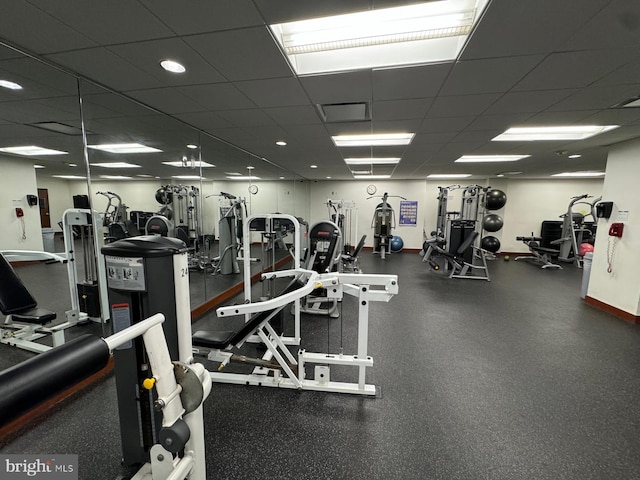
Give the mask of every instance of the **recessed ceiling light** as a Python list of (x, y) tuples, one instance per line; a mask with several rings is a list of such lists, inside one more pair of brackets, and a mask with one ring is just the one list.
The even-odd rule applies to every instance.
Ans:
[(464, 163), (483, 162), (507, 162), (516, 161), (521, 159), (530, 157), (530, 155), (464, 155), (454, 162)]
[(141, 168), (141, 166), (139, 165), (129, 163), (125, 162), (110, 162), (106, 163), (92, 163), (89, 165), (93, 166), (107, 168)]
[(256, 168), (253, 166), (248, 166), (246, 167), (248, 170), (252, 170)]
[(128, 176), (110, 175), (100, 175), (100, 178), (114, 180), (130, 180), (133, 178)]
[(197, 175), (184, 175), (182, 176), (173, 176), (170, 178), (185, 180), (205, 180), (205, 178)]
[(0, 80), (0, 87), (2, 87), (13, 90), (19, 90), (23, 88), (22, 86), (16, 83), (10, 81), (4, 80)]
[(309, 167), (312, 169), (316, 169), (319, 167), (316, 165), (310, 165)]
[(511, 128), (494, 138), (493, 141), (551, 141), (580, 140), (588, 138), (619, 127), (618, 125), (598, 126), (585, 126), (577, 125), (575, 126), (530, 127), (517, 127)]
[(572, 159), (581, 158), (582, 155), (580, 154), (571, 154), (573, 155), (569, 155), (568, 158)]
[(426, 178), (444, 178), (442, 179), (449, 178), (466, 178), (471, 176), (471, 174), (431, 174), (426, 176), (428, 177)]
[(307, 74), (397, 65), (447, 61), (457, 58), (474, 24), (489, 0), (460, 0), (446, 2), (440, 1), (392, 8), (378, 9), (355, 13), (279, 24), (270, 25), (272, 32), (288, 57), (293, 68), (299, 74)]
[(19, 155), (29, 156), (50, 155), (65, 155), (69, 153), (67, 152), (51, 149), (35, 146), (19, 146), (17, 147), (8, 147), (0, 148), (0, 152), (4, 152)]
[(284, 176), (280, 176), (279, 179), (285, 179), (285, 177)]
[(349, 135), (331, 136), (332, 140), (337, 147), (377, 146), (383, 146), (406, 145), (410, 144), (415, 134), (413, 133), (393, 133), (389, 134), (371, 134)]
[(83, 180), (87, 177), (72, 175), (53, 175), (53, 177), (57, 178), (73, 180)]
[(186, 147), (190, 149), (197, 149), (198, 147), (198, 145), (194, 144), (187, 144)]
[(582, 171), (577, 171), (579, 172), (566, 172), (550, 175), (553, 177), (595, 177), (604, 176), (605, 172)]
[(167, 71), (174, 73), (182, 73), (186, 71), (186, 68), (181, 64), (175, 61), (166, 59), (160, 62), (160, 66)]
[[(198, 167), (202, 167), (206, 168), (215, 167), (215, 165), (207, 163), (208, 162), (202, 161), (194, 161), (193, 166)], [(177, 167), (184, 167), (185, 165), (186, 164), (181, 161), (170, 161), (166, 162), (162, 162), (162, 164)], [(188, 166), (192, 166), (191, 162), (188, 162)]]
[(36, 164), (35, 163), (34, 168), (39, 169), (47, 168), (45, 166)]
[(497, 174), (496, 176), (500, 178), (504, 177), (506, 175), (502, 174)]
[(68, 163), (67, 166), (70, 167), (77, 167), (78, 165), (74, 163)]
[(232, 180), (260, 180), (261, 178), (262, 177), (252, 176), (228, 176), (225, 178)]
[(387, 164), (390, 165), (399, 163), (401, 159), (396, 157), (386, 157), (388, 158), (381, 157), (376, 158), (345, 158), (344, 161), (347, 165), (383, 165)]
[(388, 179), (392, 176), (390, 175), (365, 175), (355, 174), (353, 175), (355, 179)]
[(225, 172), (224, 171), (225, 175), (234, 176), (240, 176), (243, 174), (236, 172)]
[(277, 144), (275, 145), (282, 146), (286, 146), (288, 142), (281, 140), (274, 142)]
[(146, 146), (138, 143), (124, 143), (122, 144), (110, 144), (88, 145), (88, 148), (114, 153), (122, 154), (127, 153), (142, 153), (161, 152), (161, 150), (151, 147)]
[(326, 179), (330, 179), (333, 177), (330, 176), (326, 176)]

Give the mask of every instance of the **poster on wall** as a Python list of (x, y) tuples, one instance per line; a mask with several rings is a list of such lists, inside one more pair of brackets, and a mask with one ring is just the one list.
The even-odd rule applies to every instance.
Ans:
[(417, 219), (418, 201), (400, 200), (399, 219), (399, 226), (417, 226)]

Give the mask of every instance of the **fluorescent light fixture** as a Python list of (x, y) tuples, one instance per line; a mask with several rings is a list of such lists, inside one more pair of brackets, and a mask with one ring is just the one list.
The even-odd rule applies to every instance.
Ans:
[(245, 180), (249, 181), (250, 180), (261, 180), (261, 177), (253, 176), (228, 176), (225, 178), (232, 180), (238, 180), (240, 181)]
[[(185, 167), (185, 163), (181, 161), (169, 161), (167, 162), (162, 162), (162, 164), (177, 167)], [(208, 162), (202, 161), (194, 161), (194, 166), (197, 167), (205, 167), (203, 168), (215, 167), (215, 165), (207, 163)], [(191, 167), (191, 161), (187, 159), (187, 166)]]
[(275, 145), (282, 146), (286, 146), (288, 142), (281, 140), (274, 142), (277, 144)]
[(138, 174), (140, 175), (136, 175), (136, 177), (145, 178), (154, 178), (154, 176), (153, 175), (143, 174)]
[(57, 178), (73, 180), (82, 180), (86, 179), (86, 177), (73, 175), (53, 175), (53, 177)]
[(253, 166), (248, 166), (246, 167), (248, 170), (252, 170), (256, 168)]
[(225, 175), (232, 176), (240, 176), (243, 174), (236, 172), (225, 172), (224, 171)]
[(278, 178), (282, 180), (286, 178), (284, 176), (280, 176), (280, 177)]
[(369, 170), (351, 170), (351, 173), (355, 175), (367, 175), (371, 174), (371, 171)]
[(415, 135), (414, 133), (391, 133), (389, 134), (370, 134), (348, 135), (333, 136), (331, 137), (336, 147), (347, 147), (370, 146), (385, 146), (406, 145), (410, 144)]
[(133, 178), (128, 176), (110, 175), (100, 175), (100, 178), (114, 180), (130, 180)]
[(316, 165), (310, 165), (309, 167), (312, 169), (316, 169), (319, 167)]
[(464, 163), (483, 162), (507, 162), (516, 161), (525, 158), (530, 157), (530, 155), (464, 155), (454, 162)]
[(23, 88), (22, 86), (16, 83), (10, 81), (4, 80), (0, 80), (0, 87), (2, 87), (13, 90), (19, 90)]
[(550, 175), (553, 177), (595, 177), (604, 176), (605, 172), (582, 171), (577, 171), (579, 172), (566, 172)]
[(171, 178), (175, 179), (188, 180), (205, 180), (205, 178), (197, 175), (185, 175), (181, 176), (172, 176)]
[(391, 165), (398, 164), (401, 159), (396, 157), (390, 157), (386, 158), (381, 157), (377, 158), (345, 158), (344, 161), (347, 165)]
[(354, 178), (357, 179), (388, 179), (392, 176), (390, 175), (358, 175), (354, 174)]
[(174, 73), (183, 73), (187, 70), (186, 69), (183, 65), (175, 61), (167, 59), (160, 61), (160, 63), (161, 67), (167, 71)]
[(74, 163), (68, 163), (67, 166), (70, 167), (77, 167), (78, 165)]
[(198, 147), (198, 145), (194, 144), (187, 144), (186, 147), (190, 149), (197, 149)]
[(92, 145), (88, 145), (88, 148), (104, 151), (111, 153), (123, 154), (128, 153), (142, 153), (161, 152), (161, 150), (151, 147), (146, 146), (138, 143), (123, 143), (121, 144), (108, 144)]
[(129, 163), (125, 162), (109, 162), (105, 163), (92, 163), (89, 165), (93, 166), (107, 168), (141, 168), (141, 166), (139, 165)]
[(598, 126), (587, 126), (577, 125), (575, 126), (530, 127), (517, 127), (511, 128), (494, 138), (493, 141), (559, 141), (582, 140), (605, 132), (619, 127), (618, 125)]
[(34, 164), (34, 168), (39, 169), (41, 169), (46, 168), (46, 167), (42, 165)]
[(326, 179), (330, 179), (333, 177), (330, 176), (326, 176)]
[(466, 178), (471, 176), (471, 174), (431, 174), (426, 176), (428, 177), (426, 178), (440, 178), (444, 179), (449, 178)]
[(35, 146), (19, 146), (17, 147), (8, 147), (0, 148), (0, 152), (10, 153), (12, 154), (28, 156), (53, 155), (65, 155), (69, 153), (67, 152), (51, 149)]
[(582, 155), (580, 154), (571, 154), (573, 155), (569, 155), (568, 158), (572, 159), (581, 158)]
[(356, 13), (271, 25), (271, 29), (298, 75), (388, 66), (449, 61), (457, 57), (474, 25), (489, 0), (447, 0), (390, 8), (370, 10)]

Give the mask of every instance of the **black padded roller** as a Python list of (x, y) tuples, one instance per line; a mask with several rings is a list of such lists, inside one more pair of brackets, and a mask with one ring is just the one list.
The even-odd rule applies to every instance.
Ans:
[(109, 350), (105, 342), (100, 337), (86, 334), (12, 367), (0, 373), (0, 426), (3, 426), (34, 407), (102, 369), (108, 362), (110, 355)]

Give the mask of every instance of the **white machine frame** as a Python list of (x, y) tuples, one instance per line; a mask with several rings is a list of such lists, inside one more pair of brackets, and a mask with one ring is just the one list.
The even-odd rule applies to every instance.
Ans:
[[(345, 293), (357, 298), (359, 307), (357, 350), (357, 354), (337, 354), (308, 352), (300, 348), (296, 358), (288, 349), (284, 341), (269, 324), (270, 315), (256, 329), (257, 334), (268, 350), (261, 359), (268, 362), (275, 358), (279, 368), (270, 368), (266, 366), (256, 366), (250, 374), (227, 373), (220, 371), (210, 373), (213, 382), (342, 393), (358, 394), (372, 396), (376, 395), (376, 385), (366, 383), (366, 369), (373, 366), (373, 358), (368, 355), (369, 305), (372, 301), (387, 302), (398, 293), (397, 275), (375, 275), (334, 273), (320, 274), (312, 271), (297, 268), (289, 270), (263, 274), (263, 279), (291, 276), (307, 276), (306, 286), (293, 292), (265, 301), (217, 308), (218, 317), (233, 315), (248, 315), (285, 306), (293, 301), (297, 301), (315, 288), (327, 288), (329, 298), (342, 298)], [(343, 365), (356, 367), (357, 372), (357, 382), (330, 381), (330, 365)], [(208, 359), (220, 363), (222, 368), (231, 361), (233, 354), (230, 350), (211, 349), (208, 354)], [(314, 379), (306, 378), (305, 364), (315, 364)]]

